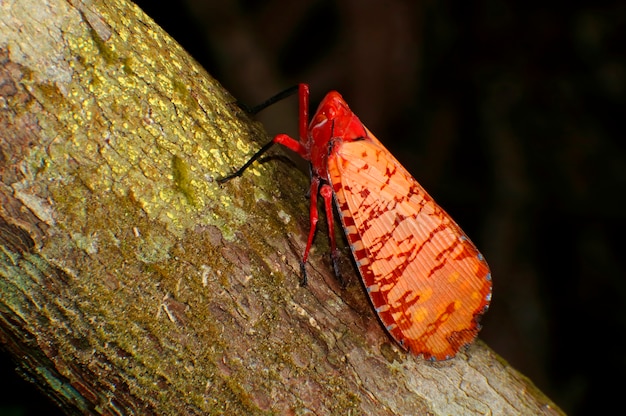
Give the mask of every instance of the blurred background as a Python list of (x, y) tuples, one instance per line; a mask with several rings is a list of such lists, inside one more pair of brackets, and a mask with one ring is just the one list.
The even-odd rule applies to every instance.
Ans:
[[(170, 2), (141, 0), (136, 2), (235, 96), (244, 103), (255, 104), (300, 81), (311, 84), (313, 106), (331, 89), (338, 90), (358, 116), (463, 228), (489, 261), (494, 281), (493, 300), (479, 337), (535, 384), (570, 415), (600, 414), (619, 407), (626, 369), (623, 347), (626, 330), (626, 257), (621, 250), (626, 232), (626, 136), (624, 127), (626, 107), (626, 2), (613, 1), (578, 2), (512, 1), (463, 1), (281, 0), (252, 1), (214, 0)], [(259, 117), (270, 134), (285, 132), (297, 136), (297, 101), (293, 98), (264, 111)], [(37, 394), (19, 379), (12, 384), (32, 397)], [(11, 374), (12, 363), (0, 362), (2, 374)], [(5, 389), (2, 393), (14, 398), (18, 393)], [(29, 408), (18, 414), (41, 414)]]

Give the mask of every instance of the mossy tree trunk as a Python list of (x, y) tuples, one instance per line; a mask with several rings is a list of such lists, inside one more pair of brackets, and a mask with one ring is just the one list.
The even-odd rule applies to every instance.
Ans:
[[(0, 338), (2, 349), (14, 357), (19, 367), (68, 413), (137, 414), (260, 414), (264, 413), (363, 414), (556, 414), (561, 412), (529, 382), (479, 342), (449, 362), (429, 363), (404, 354), (390, 341), (378, 323), (354, 274), (347, 290), (340, 289), (331, 274), (322, 237), (309, 267), (310, 285), (299, 288), (298, 264), (308, 227), (306, 177), (283, 163), (256, 164), (246, 176), (219, 187), (214, 179), (238, 165), (268, 138), (235, 107), (234, 101), (195, 61), (134, 5), (125, 1), (26, 1), (0, 3)], [(348, 259), (344, 271), (355, 274)]]

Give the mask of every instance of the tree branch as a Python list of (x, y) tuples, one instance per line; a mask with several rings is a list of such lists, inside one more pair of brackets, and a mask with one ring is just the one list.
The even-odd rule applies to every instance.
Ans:
[(69, 413), (210, 414), (302, 413), (307, 409), (315, 414), (557, 414), (561, 411), (524, 378), (479, 342), (450, 362), (429, 363), (402, 353), (383, 332), (347, 259), (342, 266), (353, 279), (344, 292), (333, 279), (322, 237), (312, 257), (309, 288), (299, 288), (298, 264), (307, 230), (306, 176), (281, 163), (255, 164), (247, 174), (220, 188), (214, 180), (239, 165), (268, 137), (235, 107), (233, 100), (197, 63), (133, 4), (122, 1), (48, 1), (46, 6), (27, 0), (0, 7), (0, 87), (2, 136), (0, 140), (0, 342), (15, 359), (22, 371)]

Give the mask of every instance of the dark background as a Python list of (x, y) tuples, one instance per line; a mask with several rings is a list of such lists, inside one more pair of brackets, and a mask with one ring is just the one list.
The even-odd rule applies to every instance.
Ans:
[[(301, 80), (310, 84), (314, 104), (330, 89), (339, 90), (358, 116), (466, 231), (490, 263), (494, 281), (493, 301), (479, 337), (571, 415), (600, 414), (621, 407), (626, 361), (622, 352), (626, 330), (626, 259), (622, 251), (626, 227), (626, 136), (624, 126), (626, 103), (626, 2), (612, 1), (579, 2), (511, 1), (369, 1), (275, 0), (269, 1), (189, 0), (181, 2), (139, 1), (140, 5), (238, 99), (252, 105)], [(52, 414), (48, 403), (24, 382), (9, 380), (13, 390), (2, 389), (0, 413), (12, 409), (18, 414)], [(297, 101), (292, 99), (267, 110), (260, 117), (270, 133), (297, 133)], [(11, 374), (11, 362), (0, 362), (0, 374)], [(26, 394), (29, 405), (15, 405), (19, 393)]]

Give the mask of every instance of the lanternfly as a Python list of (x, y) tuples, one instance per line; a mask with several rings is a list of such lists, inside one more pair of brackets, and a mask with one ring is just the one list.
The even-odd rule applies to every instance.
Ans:
[[(449, 359), (475, 339), (480, 328), (479, 321), (488, 308), (491, 298), (492, 282), (488, 265), (474, 245), (454, 221), (365, 126), (349, 108), (338, 92), (330, 91), (308, 124), (309, 87), (301, 83), (298, 88), (300, 109), (299, 140), (281, 133), (258, 151), (240, 170), (219, 180), (223, 183), (241, 174), (276, 142), (296, 152), (311, 164), (310, 210), (310, 231), (301, 264), (304, 285), (306, 281), (306, 264), (318, 221), (317, 196), (323, 197), (331, 245), (331, 258), (335, 273), (339, 276), (337, 264), (338, 254), (334, 238), (332, 205), (334, 201), (340, 214), (342, 225), (368, 295), (380, 320), (388, 332), (403, 348), (426, 359), (437, 360)], [(273, 98), (270, 102), (283, 98), (286, 93)]]

